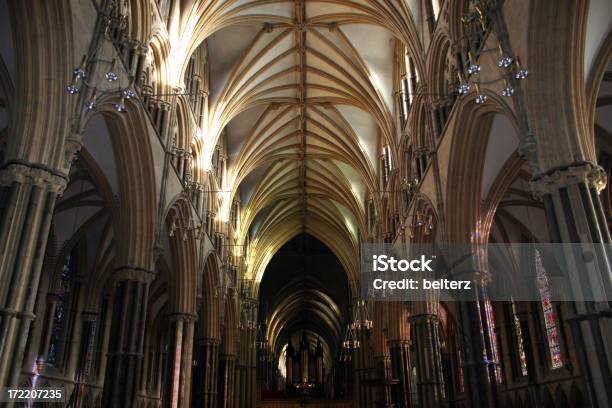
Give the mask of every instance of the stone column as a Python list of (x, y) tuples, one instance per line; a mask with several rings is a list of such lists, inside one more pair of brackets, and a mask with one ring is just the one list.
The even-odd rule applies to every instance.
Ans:
[[(475, 243), (468, 249), (472, 252), (471, 256), (466, 256), (466, 249), (457, 247), (451, 257), (450, 263), (454, 265), (452, 275), (453, 279), (471, 281), (472, 290), (461, 300), (457, 302), (458, 316), (458, 323), (462, 354), (462, 364), (465, 381), (465, 392), (467, 399), (467, 405), (474, 407), (496, 407), (497, 387), (495, 372), (497, 360), (490, 328), (491, 323), (487, 316), (488, 301), (486, 287), (483, 282), (488, 278), (488, 273), (483, 269), (487, 266), (486, 253)], [(420, 352), (416, 348), (415, 353)]]
[(464, 301), (458, 303), (462, 354), (462, 365), (464, 369), (465, 381), (465, 390), (469, 405), (473, 407), (495, 407), (496, 385), (495, 378), (491, 374), (491, 365), (495, 363), (490, 357), (490, 347), (486, 344), (491, 339), (485, 336), (488, 330), (488, 324), (482, 315), (481, 288), (478, 284), (474, 291), (477, 300), (468, 302)]
[(440, 350), (438, 305), (429, 305), (425, 304), (417, 308), (416, 313), (412, 314), (410, 318), (411, 324), (411, 335), (412, 343), (415, 349), (417, 376), (417, 390), (420, 405), (428, 407), (439, 407), (445, 398), (444, 393), (442, 365)]
[(169, 316), (170, 321), (168, 331), (168, 355), (165, 380), (165, 388), (163, 406), (171, 408), (183, 407), (187, 407), (191, 405), (190, 393), (191, 387), (192, 359), (195, 316), (187, 313), (177, 313)]
[(236, 403), (239, 408), (249, 408), (254, 406), (256, 383), (257, 368), (255, 358), (255, 347), (254, 330), (250, 328), (246, 328), (241, 331), (240, 357), (239, 355), (237, 364), (236, 393), (240, 398)]
[(357, 338), (360, 343), (360, 347), (354, 350), (354, 360), (356, 391), (355, 395), (358, 396), (358, 406), (366, 408), (374, 405), (375, 404), (372, 386), (376, 376), (376, 371), (373, 367), (373, 357), (370, 355), (369, 336), (368, 330), (360, 329), (355, 331)]
[(195, 407), (218, 407), (217, 401), (219, 370), (219, 340), (212, 338), (202, 338), (197, 340), (196, 345), (196, 356), (198, 363), (198, 376), (197, 380), (198, 388), (193, 392), (197, 392)]
[[(45, 362), (49, 359), (47, 356), (49, 348), (54, 320), (55, 316), (58, 299), (58, 295), (50, 292), (47, 296), (47, 313), (44, 330), (44, 337), (42, 340), (42, 346), (38, 349), (42, 352), (41, 356)], [(34, 360), (35, 362), (38, 356), (34, 356)], [(41, 318), (45, 318), (45, 316), (41, 314)], [(36, 347), (40, 347), (37, 344)]]
[(411, 368), (410, 357), (409, 342), (405, 340), (394, 340), (390, 342), (390, 349), (392, 376), (398, 380), (397, 389), (394, 396), (394, 406), (398, 408), (408, 408), (410, 403), (411, 385)]
[[(22, 370), (31, 380), (38, 371), (39, 367), (37, 363), (39, 357), (46, 361), (46, 359), (42, 354), (42, 350), (47, 350), (49, 344), (51, 327), (54, 320), (50, 317), (55, 315), (57, 300), (56, 295), (39, 290), (36, 302), (36, 306), (35, 313), (37, 317), (33, 323), (30, 330)], [(41, 286), (43, 284), (41, 277)]]
[(219, 388), (220, 390), (219, 395), (220, 401), (219, 406), (223, 408), (234, 408), (234, 392), (235, 382), (236, 360), (236, 355), (231, 355), (223, 354), (220, 356), (219, 369), (220, 377)]
[(117, 270), (115, 276), (116, 281), (111, 326), (111, 332), (107, 358), (102, 404), (105, 407), (121, 407), (136, 406), (139, 388), (143, 355), (145, 326), (149, 285), (154, 277), (154, 272), (144, 269), (124, 267)]
[(19, 163), (12, 163), (0, 171), (0, 364), (0, 386), (17, 386), (31, 321), (35, 317), (33, 313), (40, 275), (56, 199), (64, 190), (67, 184), (65, 176), (48, 169)]
[[(612, 297), (612, 276), (609, 246), (611, 239), (599, 194), (606, 184), (606, 175), (601, 167), (587, 162), (581, 162), (558, 168), (534, 178), (532, 185), (535, 192), (541, 196), (544, 203), (552, 242), (561, 243), (593, 243), (598, 253), (594, 260), (589, 262), (589, 267), (585, 268), (583, 259), (576, 260), (570, 251), (563, 251), (565, 270), (570, 276), (564, 276), (568, 279), (570, 295), (575, 302), (569, 303), (570, 315), (568, 316), (580, 363), (593, 407), (606, 407), (612, 399), (612, 319), (610, 304)], [(601, 301), (579, 301), (584, 299)]]
[(380, 382), (380, 389), (375, 402), (377, 406), (381, 407), (390, 408), (394, 407), (391, 386), (393, 382), (391, 363), (391, 357), (385, 354), (376, 357), (376, 374)]

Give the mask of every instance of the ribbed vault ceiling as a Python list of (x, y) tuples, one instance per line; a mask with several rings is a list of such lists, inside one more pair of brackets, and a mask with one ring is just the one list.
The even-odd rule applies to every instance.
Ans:
[(273, 2), (256, 1), (224, 3), (226, 8), (208, 10), (206, 15), (224, 26), (206, 39), (210, 78), (210, 137), (224, 137), (227, 143), (229, 186), (233, 197), (240, 197), (243, 210), (239, 238), (242, 242), (248, 233), (258, 248), (272, 249), (267, 256), (254, 262), (253, 275), (261, 275), (270, 256), (287, 240), (299, 233), (308, 232), (327, 244), (337, 255), (347, 271), (353, 269), (354, 256), (365, 224), (365, 199), (368, 192), (376, 193), (376, 166), (381, 140), (393, 140), (395, 132), (392, 118), (393, 100), (394, 22), (406, 32), (407, 10), (398, 1), (396, 5), (375, 1), (349, 2), (325, 2), (298, 0)]

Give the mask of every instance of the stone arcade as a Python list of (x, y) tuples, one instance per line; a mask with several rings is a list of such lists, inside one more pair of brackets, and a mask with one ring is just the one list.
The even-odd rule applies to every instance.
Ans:
[[(48, 406), (95, 407), (356, 407), (609, 407), (612, 396), (612, 334), (610, 302), (555, 302), (553, 280), (560, 268), (543, 252), (489, 256), (487, 245), (495, 243), (610, 243), (612, 146), (612, 1), (589, 0), (0, 0), (0, 387), (65, 387), (66, 402)], [(405, 245), (471, 245), (470, 266), (451, 278), (470, 282), (475, 301), (447, 302), (436, 297), (410, 302), (369, 301), (360, 296), (360, 246), (384, 244), (401, 248)], [(532, 301), (498, 301), (487, 296), (488, 270), (498, 263), (518, 265), (518, 257), (529, 257), (528, 275), (539, 285)], [(611, 260), (604, 256), (594, 259), (583, 283), (569, 288), (574, 294), (597, 291), (612, 300)], [(567, 270), (577, 269), (576, 259), (567, 257)], [(521, 285), (510, 277), (502, 285)]]

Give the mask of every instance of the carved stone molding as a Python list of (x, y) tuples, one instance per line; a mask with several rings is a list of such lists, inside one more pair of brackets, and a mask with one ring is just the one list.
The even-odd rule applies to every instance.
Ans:
[(176, 313), (172, 313), (168, 314), (167, 319), (171, 321), (179, 321), (194, 322), (197, 320), (197, 316), (195, 314), (184, 312), (174, 312)]
[(550, 173), (539, 176), (533, 179), (531, 183), (534, 194), (539, 197), (556, 191), (561, 188), (568, 187), (572, 185), (584, 183), (590, 188), (593, 187), (599, 192), (604, 189), (607, 183), (607, 177), (604, 169), (600, 166), (590, 163), (582, 163), (584, 164), (571, 165), (565, 168), (556, 170)]
[(12, 183), (17, 182), (23, 184), (29, 184), (38, 186), (45, 189), (50, 192), (54, 192), (60, 195), (63, 193), (67, 185), (67, 178), (63, 177), (48, 170), (29, 166), (25, 164), (17, 163), (12, 163), (0, 171), (0, 186), (10, 186)]
[(221, 342), (220, 339), (216, 338), (211, 338), (205, 337), (207, 338), (201, 338), (196, 341), (196, 342), (198, 345), (207, 346), (219, 346)]
[(155, 276), (155, 272), (141, 268), (138, 268), (125, 266), (115, 269), (114, 278), (117, 281), (134, 281), (146, 283), (149, 283), (154, 280)]
[(82, 148), (82, 134), (71, 132), (70, 136), (66, 140), (64, 147), (64, 158), (63, 169), (68, 170), (73, 162), (77, 159), (78, 154)]
[(526, 160), (529, 166), (533, 173), (538, 173), (537, 154), (537, 142), (535, 137), (532, 133), (528, 133), (525, 137), (521, 139), (518, 149), (518, 152), (521, 157)]

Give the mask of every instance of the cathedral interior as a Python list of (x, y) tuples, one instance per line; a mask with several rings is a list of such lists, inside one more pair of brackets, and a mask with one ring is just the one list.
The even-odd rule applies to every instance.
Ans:
[[(0, 387), (30, 389), (61, 387), (64, 401), (2, 400), (5, 406), (94, 407), (350, 408), (469, 407), (610, 407), (612, 399), (612, 249), (611, 244), (612, 194), (607, 184), (612, 168), (612, 2), (603, 0), (0, 0)], [(473, 283), (468, 301), (438, 297), (398, 301), (370, 299), (363, 291), (362, 259), (365, 245), (405, 247), (415, 244), (441, 248), (459, 243), (472, 249), (460, 278)], [(538, 295), (526, 300), (495, 298), (487, 288), (496, 283), (488, 248), (508, 244), (592, 245), (602, 249), (586, 269), (568, 254), (567, 265), (558, 265), (536, 251), (528, 260)], [(602, 295), (594, 300), (558, 300), (555, 282), (566, 273), (587, 277), (567, 291)], [(519, 271), (521, 264), (511, 252), (505, 260)], [(510, 276), (511, 285), (531, 284)]]

